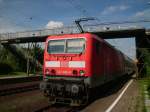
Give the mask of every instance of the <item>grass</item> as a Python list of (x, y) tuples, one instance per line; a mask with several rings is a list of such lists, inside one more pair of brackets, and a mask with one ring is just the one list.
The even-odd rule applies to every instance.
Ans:
[[(23, 76), (28, 76), (27, 73), (23, 72), (10, 72), (12, 73), (0, 75), (0, 77), (10, 77)], [(29, 76), (35, 75), (33, 74), (29, 74)]]
[(7, 74), (0, 75), (0, 77), (4, 77), (13, 76), (23, 76), (28, 75), (24, 72), (11, 72)]
[[(145, 98), (144, 97), (146, 93), (143, 92), (146, 90), (148, 91), (149, 99), (150, 97), (150, 72), (149, 71), (146, 73), (148, 73), (147, 77), (140, 79), (139, 82), (140, 92), (142, 96), (142, 99), (141, 99), (143, 103), (143, 112), (146, 112), (146, 108), (148, 108), (149, 110), (150, 107), (146, 107), (144, 103), (145, 102)], [(147, 88), (144, 87), (145, 85), (146, 87)], [(149, 68), (148, 71), (149, 70), (150, 70)]]
[[(145, 98), (145, 93), (144, 93), (146, 89), (148, 91), (149, 99), (150, 97), (150, 66), (146, 66), (148, 67), (145, 69), (147, 69), (147, 73), (146, 77), (143, 78), (139, 80), (138, 79), (139, 85), (141, 96), (141, 101), (143, 102), (142, 106), (143, 104), (143, 112), (146, 112), (146, 108), (147, 108), (145, 105), (145, 100), (144, 96)], [(146, 88), (143, 86), (146, 85)]]
[(149, 74), (150, 76), (150, 66), (147, 66), (147, 74)]
[(141, 79), (137, 82), (139, 82), (139, 86), (141, 98), (140, 97), (142, 108), (142, 112), (146, 112), (146, 108), (144, 102), (144, 94), (145, 96), (144, 89), (144, 85), (148, 84), (147, 83), (147, 78), (142, 78), (144, 79)]
[(147, 69), (147, 83), (148, 87), (147, 90), (149, 94), (150, 97), (150, 66), (148, 66)]

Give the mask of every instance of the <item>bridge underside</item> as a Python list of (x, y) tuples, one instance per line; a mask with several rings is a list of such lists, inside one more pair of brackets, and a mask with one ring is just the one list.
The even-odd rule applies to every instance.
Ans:
[[(95, 34), (104, 39), (109, 39), (124, 38), (131, 38), (135, 37), (137, 41), (136, 42), (137, 47), (148, 48), (150, 47), (150, 44), (148, 43), (148, 39), (150, 39), (150, 34), (148, 35), (146, 34), (146, 30), (144, 29), (128, 29), (124, 30), (117, 30), (111, 31), (113, 30), (109, 31), (110, 30), (106, 31), (93, 32), (89, 32)], [(27, 37), (23, 37), (17, 38), (19, 37), (14, 38), (10, 38), (1, 40), (0, 43), (3, 44), (13, 44), (22, 43), (37, 42), (45, 42), (46, 39), (48, 35), (46, 36), (37, 36)]]

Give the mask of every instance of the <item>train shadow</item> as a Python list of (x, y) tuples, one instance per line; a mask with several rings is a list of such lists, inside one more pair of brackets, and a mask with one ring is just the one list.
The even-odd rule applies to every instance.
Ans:
[(107, 97), (118, 92), (129, 80), (130, 79), (134, 78), (131, 76), (133, 75), (126, 75), (123, 77), (119, 78), (116, 80), (110, 82), (106, 84), (101, 86), (102, 87), (96, 88), (95, 89), (97, 90), (93, 90), (92, 94), (91, 95), (90, 100), (88, 104), (89, 105), (95, 101), (101, 98)]

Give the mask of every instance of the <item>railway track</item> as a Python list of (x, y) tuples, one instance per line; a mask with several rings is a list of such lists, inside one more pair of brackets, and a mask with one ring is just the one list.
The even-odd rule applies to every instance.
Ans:
[(35, 76), (33, 77), (26, 77), (12, 78), (0, 79), (0, 96), (11, 95), (9, 94), (14, 94), (22, 92), (34, 90), (39, 89), (39, 85), (41, 78), (42, 80), (41, 76)]
[(27, 82), (38, 81), (42, 80), (43, 77), (40, 75), (39, 76), (35, 76), (23, 77), (14, 77), (4, 78), (0, 78), (0, 85), (4, 85), (13, 84)]
[[(20, 78), (22, 77), (16, 78), (6, 78), (0, 79), (0, 97), (14, 94), (30, 91), (37, 90), (39, 89), (39, 85), (41, 81), (41, 76), (36, 76), (38, 77), (24, 77)], [(36, 108), (33, 108), (33, 112), (78, 112), (80, 109), (79, 108), (71, 107), (64, 105), (48, 105), (48, 103), (44, 105), (44, 104), (41, 105)]]
[(126, 76), (124, 77), (123, 77), (117, 80), (118, 81), (113, 81), (109, 83), (108, 84), (103, 86), (104, 87), (98, 88), (100, 89), (100, 93), (98, 92), (99, 93), (94, 93), (92, 98), (87, 105), (80, 107), (71, 107), (67, 106), (55, 105), (54, 106), (48, 105), (33, 112), (78, 112), (82, 110), (87, 107), (96, 100), (102, 98), (107, 97), (105, 96), (109, 96), (115, 93), (120, 90), (123, 86), (130, 78), (130, 76)]
[(4, 86), (0, 86), (0, 96), (3, 96), (7, 95), (14, 94), (22, 92), (34, 90), (39, 89), (39, 81), (35, 82), (33, 82), (20, 84), (16, 84)]
[(78, 112), (84, 107), (72, 107), (64, 105), (48, 105), (50, 106), (46, 106), (37, 110), (33, 111), (36, 112)]

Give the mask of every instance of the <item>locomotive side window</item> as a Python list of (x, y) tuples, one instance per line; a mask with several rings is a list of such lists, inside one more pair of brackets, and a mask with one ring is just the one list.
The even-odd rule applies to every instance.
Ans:
[(48, 51), (47, 49), (48, 53), (64, 53), (65, 51), (65, 40), (52, 40), (48, 42)]
[(67, 42), (67, 53), (80, 53), (84, 51), (85, 47), (85, 40), (83, 39), (68, 39)]

